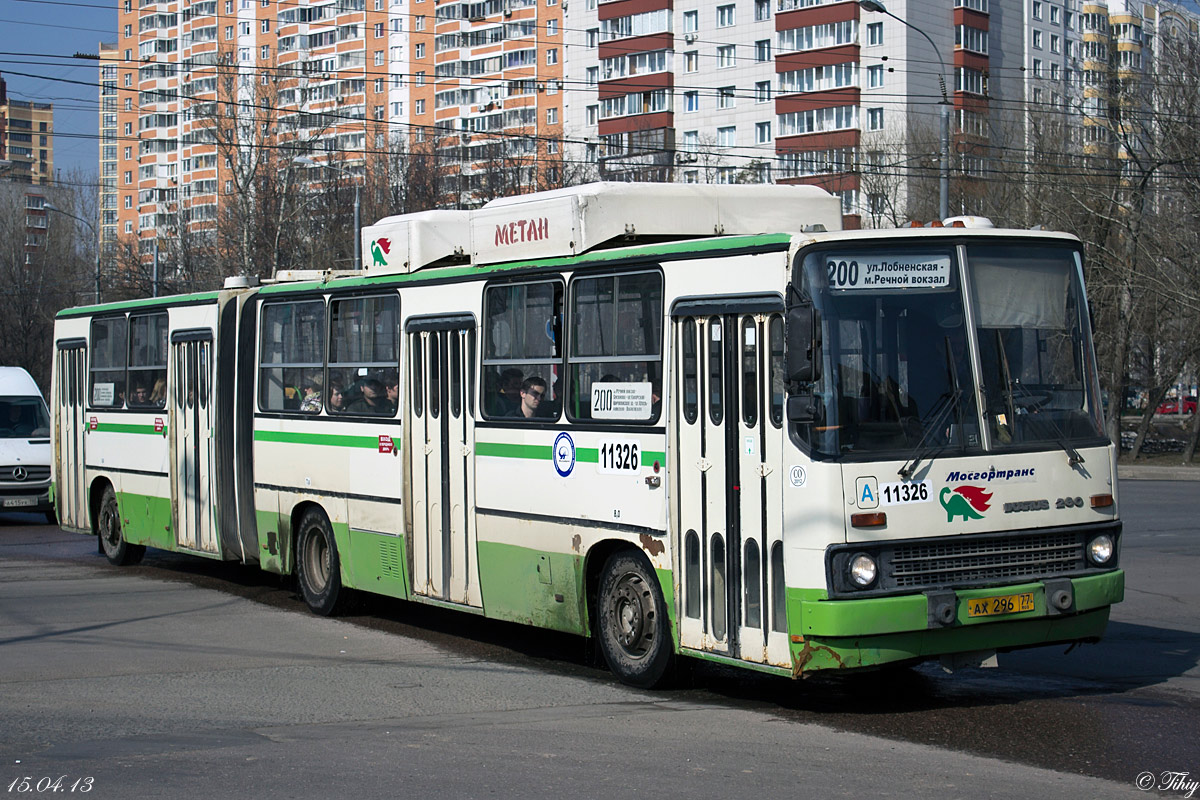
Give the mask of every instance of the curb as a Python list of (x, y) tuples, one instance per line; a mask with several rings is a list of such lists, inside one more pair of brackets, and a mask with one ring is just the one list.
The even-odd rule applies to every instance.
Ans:
[(1182, 465), (1176, 466), (1165, 466), (1133, 465), (1117, 464), (1117, 474), (1119, 480), (1148, 480), (1171, 481), (1200, 481), (1200, 468)]

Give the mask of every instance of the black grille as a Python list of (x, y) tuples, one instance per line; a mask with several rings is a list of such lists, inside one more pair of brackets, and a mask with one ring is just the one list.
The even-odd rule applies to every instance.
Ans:
[(888, 560), (888, 569), (891, 585), (895, 588), (904, 588), (1002, 582), (1013, 583), (1087, 568), (1084, 553), (1085, 542), (1082, 534), (1061, 532), (972, 541), (956, 540), (927, 541), (895, 546)]
[[(6, 465), (0, 467), (0, 482), (31, 483), (43, 482), (50, 479), (50, 467), (43, 465)], [(23, 480), (18, 480), (15, 473), (22, 468), (26, 474)]]
[[(1101, 533), (1108, 533), (1118, 545), (1122, 525), (1119, 521), (1104, 524), (1017, 531), (1000, 534), (987, 534), (903, 540), (833, 546), (827, 552), (828, 584), (832, 597), (859, 597), (940, 589), (955, 589), (1031, 582), (1056, 577), (1106, 571), (1117, 568), (1119, 550), (1104, 568), (1096, 568), (1087, 561), (1085, 550), (1091, 539)], [(861, 590), (849, 584), (846, 575), (848, 562), (859, 552), (873, 556), (878, 566), (878, 580), (869, 590)]]

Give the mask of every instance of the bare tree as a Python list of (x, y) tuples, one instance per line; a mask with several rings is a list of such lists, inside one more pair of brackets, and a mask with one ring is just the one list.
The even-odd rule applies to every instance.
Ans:
[(60, 309), (92, 301), (96, 245), (92, 231), (65, 214), (35, 213), (44, 197), (63, 211), (88, 220), (87, 200), (68, 188), (46, 188), (6, 182), (0, 184), (0, 318), (0, 363), (27, 369), (43, 389), (49, 389), (54, 317)]

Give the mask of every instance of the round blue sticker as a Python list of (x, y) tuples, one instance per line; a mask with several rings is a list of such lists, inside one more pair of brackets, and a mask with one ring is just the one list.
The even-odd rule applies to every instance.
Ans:
[(571, 436), (566, 432), (561, 432), (556, 439), (553, 448), (553, 460), (554, 466), (559, 475), (563, 477), (569, 476), (573, 470), (576, 459), (575, 446)]

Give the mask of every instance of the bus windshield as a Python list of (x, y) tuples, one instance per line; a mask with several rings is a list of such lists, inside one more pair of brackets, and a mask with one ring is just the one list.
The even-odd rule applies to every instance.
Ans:
[[(956, 455), (975, 452), (1041, 449), (1102, 440), (1093, 357), (1076, 253), (1072, 248), (1027, 244), (952, 246), (862, 248), (809, 252), (803, 260), (803, 286), (820, 314), (823, 340), (821, 377), (813, 389), (819, 400), (817, 418), (799, 429), (816, 455), (841, 458), (890, 456), (904, 459), (917, 451)], [(972, 364), (972, 352), (978, 353), (978, 369)]]

